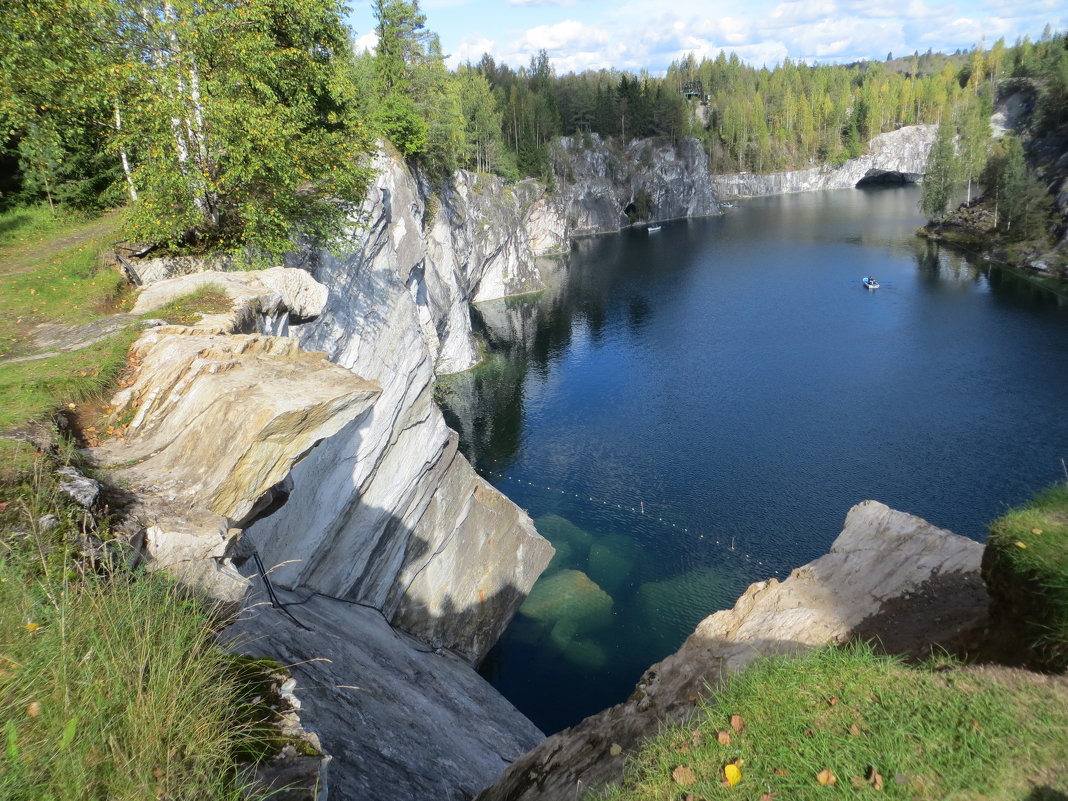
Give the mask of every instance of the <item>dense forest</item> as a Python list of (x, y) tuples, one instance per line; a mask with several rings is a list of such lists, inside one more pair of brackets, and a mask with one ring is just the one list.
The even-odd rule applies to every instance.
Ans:
[[(278, 253), (289, 249), (296, 233), (328, 243), (341, 234), (346, 215), (363, 194), (369, 176), (363, 167), (377, 137), (385, 138), (433, 180), (442, 180), (457, 168), (494, 172), (511, 179), (534, 175), (553, 185), (553, 144), (559, 136), (700, 138), (715, 172), (776, 170), (842, 161), (860, 154), (872, 136), (905, 125), (937, 122), (943, 129), (944, 185), (981, 180), (989, 159), (989, 122), (998, 80), (1008, 77), (1040, 79), (1042, 124), (1057, 125), (1068, 107), (1068, 38), (1046, 31), (1040, 39), (946, 55), (929, 53), (842, 66), (818, 66), (788, 61), (773, 68), (747, 66), (734, 55), (673, 63), (663, 76), (604, 70), (557, 76), (544, 50), (519, 70), (488, 57), (452, 71), (416, 0), (375, 0), (377, 52), (355, 53), (335, 0), (0, 0), (6, 25), (0, 33), (0, 123), (5, 134), (3, 158), (12, 177), (0, 187), (0, 204), (40, 200), (68, 209), (129, 205), (132, 237), (175, 247)], [(924, 201), (934, 217), (946, 208), (940, 194)], [(1016, 163), (1011, 145), (994, 154), (995, 163)]]

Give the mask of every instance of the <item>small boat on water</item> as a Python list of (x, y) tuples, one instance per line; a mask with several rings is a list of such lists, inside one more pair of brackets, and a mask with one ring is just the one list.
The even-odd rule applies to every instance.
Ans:
[(877, 289), (881, 286), (876, 279), (872, 276), (865, 276), (862, 281), (864, 286), (869, 289)]
[(651, 233), (660, 231), (662, 226), (660, 225), (652, 225), (647, 227), (647, 231)]

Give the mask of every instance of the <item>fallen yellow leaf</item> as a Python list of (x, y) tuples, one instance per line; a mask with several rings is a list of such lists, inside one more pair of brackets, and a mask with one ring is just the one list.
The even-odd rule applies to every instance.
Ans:
[(622, 751), (622, 747), (618, 744), (612, 744), (610, 747), (610, 755), (614, 757), (619, 755)]
[(741, 779), (741, 773), (738, 767), (733, 762), (724, 766), (724, 774), (727, 784), (732, 787), (739, 783)]
[(1043, 530), (1039, 528), (1032, 528), (1031, 531), (1032, 534), (1039, 535), (1043, 533)]
[(829, 769), (824, 769), (817, 775), (817, 779), (820, 784), (824, 786), (832, 786), (836, 784), (837, 779), (834, 773)]
[(1028, 547), (1025, 542), (1017, 541), (1015, 544), (1018, 548), (1025, 549)]
[(40, 624), (35, 622), (29, 622), (23, 626), (24, 630), (32, 633), (37, 631), (40, 627)]

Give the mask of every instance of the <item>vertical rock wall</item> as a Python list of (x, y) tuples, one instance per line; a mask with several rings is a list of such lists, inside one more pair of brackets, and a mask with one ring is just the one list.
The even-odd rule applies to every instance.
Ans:
[(937, 135), (937, 125), (916, 125), (879, 135), (870, 140), (868, 153), (856, 159), (849, 160), (839, 167), (824, 165), (808, 169), (766, 174), (738, 173), (713, 176), (712, 180), (717, 192), (727, 197), (745, 197), (782, 194), (820, 190), (853, 188), (864, 179), (877, 181), (883, 176), (892, 175), (899, 176), (899, 182), (919, 182), (924, 172), (928, 153)]
[(494, 177), (461, 175), (454, 189), (432, 196), (400, 160), (383, 154), (374, 166), (379, 177), (368, 198), (349, 253), (323, 257), (314, 275), (331, 290), (326, 308), (315, 322), (292, 330), (307, 349), (325, 351), (330, 359), (382, 387), (372, 411), (317, 447), (292, 473), (294, 489), (285, 505), (247, 530), (280, 584), (374, 605), (393, 623), (429, 642), (451, 648), (476, 663), (495, 641), (552, 554), (552, 547), (536, 533), (528, 516), (479, 477), (457, 450), (457, 437), (446, 426), (432, 398), (435, 373), (466, 369), (477, 361), (467, 306), (471, 300), (528, 291), (541, 285), (527, 221), (538, 215), (537, 241), (561, 244), (564, 232), (558, 216), (545, 207), (541, 191), (531, 182), (508, 186)]
[(622, 146), (602, 140), (596, 133), (581, 137), (560, 138), (554, 153), (554, 165), (557, 187), (553, 201), (573, 234), (592, 234), (616, 231), (636, 221), (640, 197), (649, 203), (648, 222), (719, 214), (719, 205), (708, 168), (707, 158), (697, 138), (681, 138), (672, 144), (650, 139), (635, 139)]

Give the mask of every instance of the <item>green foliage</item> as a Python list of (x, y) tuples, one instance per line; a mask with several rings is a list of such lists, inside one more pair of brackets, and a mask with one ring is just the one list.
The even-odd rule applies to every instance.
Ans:
[(936, 140), (929, 153), (925, 169), (920, 203), (923, 213), (931, 219), (938, 220), (944, 215), (952, 195), (952, 190), (957, 178), (957, 163), (953, 140), (954, 130), (952, 123), (947, 118), (940, 124)]
[(409, 96), (398, 94), (391, 94), (382, 99), (376, 111), (375, 123), (385, 136), (407, 157), (416, 157), (426, 152), (428, 144), (428, 125), (420, 110)]
[[(603, 794), (614, 801), (693, 798), (754, 799), (763, 794), (796, 801), (865, 796), (894, 799), (984, 798), (1011, 801), (1025, 797), (1035, 780), (1066, 790), (1059, 768), (1068, 756), (1067, 715), (1063, 689), (1048, 683), (1007, 683), (980, 672), (932, 667), (907, 668), (862, 646), (762, 659), (716, 688), (685, 727), (670, 728), (646, 743), (625, 767), (623, 785)], [(724, 766), (740, 759), (740, 782), (734, 787), (723, 786)]]
[[(130, 217), (133, 236), (151, 241), (237, 251), (246, 246), (275, 254), (289, 250), (295, 233), (329, 241), (341, 233), (348, 210), (361, 196), (368, 175), (357, 166), (371, 145), (353, 112), (356, 89), (348, 84), (349, 48), (335, 0), (253, 0), (238, 5), (221, 0), (175, 0), (145, 4), (122, 0), (21, 0), (0, 40), (0, 92), (5, 98), (2, 114), (19, 143), (28, 190), (82, 204), (104, 183), (123, 185), (139, 198)], [(88, 170), (90, 177), (73, 187), (64, 175)], [(129, 167), (129, 176), (119, 179), (123, 162)]]
[(1061, 484), (1042, 492), (1024, 507), (1014, 509), (992, 523), (982, 566), (983, 577), (1000, 610), (1024, 636), (1040, 664), (1047, 668), (1063, 671), (1068, 665), (1068, 484)]
[(1049, 233), (1049, 228), (1053, 211), (1053, 199), (1039, 180), (1032, 174), (1027, 165), (1023, 145), (1017, 137), (1007, 136), (1001, 140), (989, 159), (985, 172), (988, 195), (992, 194), (995, 199), (995, 217), (998, 230), (1012, 243), (1032, 239), (1047, 240)]

